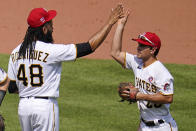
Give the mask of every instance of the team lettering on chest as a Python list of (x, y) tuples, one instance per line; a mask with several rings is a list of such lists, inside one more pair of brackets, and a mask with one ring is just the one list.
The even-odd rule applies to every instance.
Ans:
[(11, 56), (13, 62), (17, 61), (15, 60), (24, 59), (29, 59), (29, 56), (30, 58), (31, 59), (41, 61), (45, 63), (47, 62), (47, 59), (49, 55), (49, 53), (44, 52), (36, 50), (34, 50), (33, 54), (30, 56), (29, 55), (29, 51), (27, 51), (25, 56), (23, 59), (23, 56), (20, 56), (19, 58), (19, 52), (12, 53)]
[(146, 90), (146, 91), (156, 93), (158, 88), (158, 86), (157, 88), (154, 84), (150, 83), (147, 82), (137, 77), (136, 78), (136, 82), (135, 80), (136, 84), (136, 88), (137, 86), (138, 88)]

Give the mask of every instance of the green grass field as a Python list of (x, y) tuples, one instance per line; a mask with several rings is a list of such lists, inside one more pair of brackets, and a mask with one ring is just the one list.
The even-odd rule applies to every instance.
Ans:
[[(61, 79), (59, 104), (60, 112), (60, 131), (136, 131), (139, 123), (139, 112), (136, 104), (129, 104), (126, 102), (122, 103), (118, 102), (120, 99), (117, 93), (117, 85), (123, 81), (130, 81), (134, 82), (134, 77), (132, 72), (124, 69), (117, 63), (113, 60), (97, 60), (79, 59), (75, 62), (71, 62), (63, 63), (62, 77)], [(174, 77), (176, 82), (174, 83), (175, 91), (174, 100), (170, 108), (171, 113), (178, 125), (179, 131), (196, 131), (196, 65), (188, 65), (166, 64), (166, 66)], [(17, 95), (7, 93), (7, 94), (0, 108), (0, 113), (5, 117), (6, 131), (20, 131), (20, 127), (17, 112), (17, 107), (19, 99)], [(7, 70), (9, 56), (0, 54), (1, 61), (0, 66)]]

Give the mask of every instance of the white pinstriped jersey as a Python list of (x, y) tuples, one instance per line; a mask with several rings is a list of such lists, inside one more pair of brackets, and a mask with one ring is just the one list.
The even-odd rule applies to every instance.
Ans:
[(34, 55), (30, 57), (34, 59), (27, 59), (29, 56), (27, 51), (26, 56), (23, 60), (23, 58), (19, 58), (19, 51), (20, 45), (13, 50), (10, 57), (8, 68), (8, 76), (11, 80), (15, 80), (18, 88), (19, 88), (19, 96), (21, 97), (36, 96), (59, 97), (59, 87), (61, 75), (61, 63), (64, 61), (71, 61), (76, 59), (76, 48), (74, 44), (66, 44), (68, 45), (60, 44), (56, 44), (46, 43), (39, 41), (37, 41), (35, 47)]
[[(159, 92), (165, 95), (169, 95), (173, 94), (173, 77), (165, 67), (160, 61), (156, 61), (150, 65), (144, 68), (143, 69), (143, 65), (142, 60), (137, 58), (137, 56), (127, 53), (126, 54), (125, 63), (125, 67), (133, 70), (135, 77), (135, 85), (139, 90), (141, 92), (145, 94), (154, 94), (158, 92)], [(143, 100), (141, 100), (137, 102), (141, 117), (145, 120), (150, 121), (156, 119), (167, 119), (171, 116), (169, 110), (169, 108), (170, 104), (157, 104)]]

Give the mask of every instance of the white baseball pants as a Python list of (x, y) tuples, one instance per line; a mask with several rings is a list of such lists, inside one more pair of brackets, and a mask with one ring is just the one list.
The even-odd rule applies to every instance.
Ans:
[(54, 98), (50, 98), (46, 99), (30, 97), (31, 98), (20, 98), (19, 106), (18, 109), (18, 113), (22, 130), (23, 131), (59, 131), (59, 112), (58, 103), (56, 99)]
[(172, 119), (167, 122), (165, 122), (159, 125), (150, 127), (145, 125), (141, 120), (140, 125), (140, 126), (138, 130), (139, 131), (178, 131), (177, 125), (174, 119), (172, 118), (170, 118)]

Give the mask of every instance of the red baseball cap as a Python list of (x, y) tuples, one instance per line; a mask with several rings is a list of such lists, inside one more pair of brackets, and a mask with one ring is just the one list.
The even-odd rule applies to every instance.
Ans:
[(152, 47), (157, 47), (159, 50), (161, 46), (161, 41), (159, 37), (154, 33), (149, 32), (145, 32), (145, 33), (139, 35), (138, 38), (139, 39), (131, 39), (138, 42), (141, 44), (148, 45)]
[(55, 10), (51, 10), (47, 11), (46, 9), (42, 8), (34, 8), (30, 13), (27, 19), (27, 22), (29, 26), (34, 28), (37, 27), (38, 27), (51, 20), (56, 16), (57, 12)]

